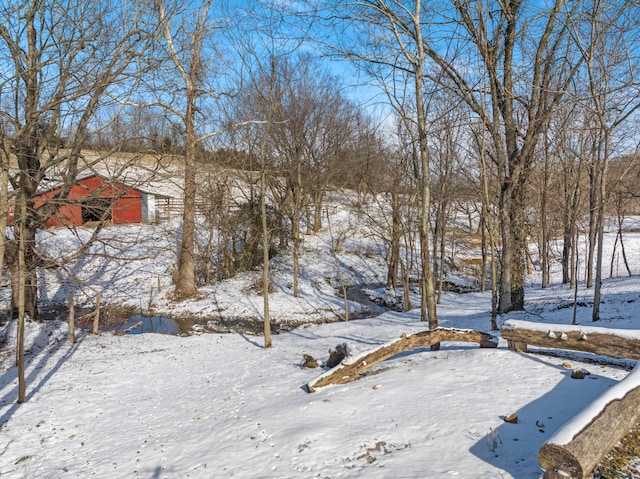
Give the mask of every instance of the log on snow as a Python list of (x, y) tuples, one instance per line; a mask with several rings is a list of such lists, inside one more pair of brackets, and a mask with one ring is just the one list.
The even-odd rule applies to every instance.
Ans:
[(632, 429), (640, 422), (640, 366), (636, 365), (629, 375), (600, 396), (577, 415), (560, 428), (541, 448), (538, 455), (539, 464), (545, 471), (544, 479), (566, 478), (581, 479), (588, 477), (607, 452)]
[(416, 333), (408, 336), (403, 334), (400, 338), (354, 358), (347, 358), (340, 364), (306, 386), (308, 392), (314, 392), (317, 388), (333, 384), (345, 384), (354, 380), (366, 369), (399, 353), (417, 348), (430, 346), (434, 344), (449, 341), (472, 342), (480, 343), (480, 347), (491, 348), (497, 347), (497, 338), (489, 334), (473, 330), (464, 330), (444, 328), (437, 329)]
[(574, 350), (603, 355), (615, 358), (640, 360), (640, 333), (634, 330), (624, 330), (585, 326), (575, 326), (538, 323), (516, 320), (507, 320), (501, 328), (501, 336), (508, 341), (510, 350), (527, 352), (527, 345), (549, 348)]

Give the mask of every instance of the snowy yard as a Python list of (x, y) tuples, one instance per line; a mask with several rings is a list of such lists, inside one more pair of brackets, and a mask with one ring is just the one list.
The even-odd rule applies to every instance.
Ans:
[[(346, 343), (351, 354), (358, 354), (397, 337), (426, 329), (416, 310), (405, 313), (388, 312), (375, 318), (325, 324), (310, 324), (273, 337), (274, 348), (263, 350), (261, 336), (207, 333), (188, 337), (154, 334), (122, 335), (80, 333), (77, 345), (69, 345), (64, 322), (27, 323), (27, 404), (16, 405), (17, 381), (13, 364), (15, 324), (0, 328), (0, 477), (5, 478), (333, 478), (498, 478), (533, 479), (541, 476), (536, 456), (541, 445), (568, 419), (629, 373), (633, 361), (597, 361), (585, 354), (572, 353), (567, 357), (510, 352), (502, 339), (497, 349), (481, 349), (471, 343), (445, 343), (439, 352), (424, 349), (403, 353), (372, 368), (368, 374), (351, 384), (324, 387), (309, 395), (302, 386), (318, 377), (323, 370), (301, 368), (303, 352), (323, 361), (337, 344)], [(215, 286), (203, 287), (201, 300), (175, 304), (165, 297), (170, 288), (168, 269), (176, 254), (166, 247), (176, 240), (170, 232), (146, 225), (121, 228), (117, 234), (157, 235), (145, 252), (148, 260), (115, 262), (96, 257), (68, 267), (88, 285), (76, 298), (91, 301), (93, 291), (101, 291), (106, 301), (177, 315), (260, 317), (261, 298), (245, 291), (253, 276), (249, 273)], [(341, 312), (341, 299), (335, 295), (334, 260), (327, 258), (321, 236), (305, 242), (301, 298), (291, 298), (287, 261), (274, 265), (273, 315), (276, 320), (327, 319)], [(599, 326), (626, 329), (640, 328), (638, 276), (605, 281)], [(558, 284), (541, 291), (532, 281), (525, 311), (500, 318), (564, 324), (571, 323), (573, 292)], [(490, 330), (490, 294), (446, 294), (438, 310), (440, 326)], [(384, 266), (380, 260), (357, 253), (362, 246), (357, 238), (340, 258), (354, 282), (377, 283), (383, 278)], [(68, 284), (56, 280), (54, 271), (45, 272), (41, 292), (47, 300), (66, 299)], [(625, 238), (631, 262), (639, 265), (640, 243), (636, 233)], [(46, 233), (42, 239), (62, 248), (74, 238)], [(571, 379), (571, 371), (579, 366), (592, 372), (583, 380)], [(578, 323), (590, 324), (590, 306), (578, 310)], [(132, 243), (122, 254), (141, 257), (140, 247)], [(580, 288), (579, 300), (588, 303), (593, 292)], [(505, 415), (518, 414), (518, 424), (504, 422)]]

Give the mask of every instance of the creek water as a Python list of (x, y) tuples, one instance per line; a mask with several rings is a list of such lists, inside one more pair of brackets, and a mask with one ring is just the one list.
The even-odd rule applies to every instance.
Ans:
[[(245, 320), (239, 319), (227, 320), (223, 318), (218, 318), (214, 321), (190, 319), (178, 319), (165, 316), (148, 316), (137, 314), (128, 318), (126, 322), (116, 329), (116, 333), (135, 334), (153, 333), (179, 335), (192, 333), (194, 324), (208, 325), (206, 329), (215, 332), (238, 332), (258, 334), (262, 331), (262, 324), (253, 320)], [(384, 286), (379, 284), (350, 285), (347, 289), (347, 298), (351, 301), (364, 305), (364, 310), (351, 313), (352, 319), (363, 319), (375, 317), (389, 310), (372, 301), (366, 293), (366, 289), (376, 289)]]
[(116, 330), (130, 334), (154, 333), (165, 334), (188, 334), (196, 321), (191, 319), (176, 319), (164, 316), (154, 316), (134, 315), (123, 325)]

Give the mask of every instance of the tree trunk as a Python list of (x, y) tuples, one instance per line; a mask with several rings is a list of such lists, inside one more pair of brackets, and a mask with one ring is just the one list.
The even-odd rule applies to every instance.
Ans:
[(615, 262), (617, 255), (617, 248), (618, 242), (620, 238), (620, 229), (616, 234), (610, 260), (609, 277), (610, 279), (614, 277), (614, 268), (616, 261)]
[(215, 235), (216, 230), (214, 220), (215, 222), (215, 216), (213, 216), (210, 221), (210, 225), (209, 225), (207, 242), (205, 250), (205, 263), (204, 280), (205, 284), (212, 284), (211, 263), (211, 258), (213, 254), (213, 246)]
[(549, 183), (549, 162), (548, 155), (549, 149), (547, 145), (547, 154), (545, 154), (543, 169), (543, 182), (541, 190), (540, 211), (540, 226), (541, 230), (540, 247), (541, 286), (543, 289), (547, 287), (549, 280), (549, 228), (547, 216), (547, 202)]
[[(37, 259), (37, 255), (32, 245), (35, 239), (29, 241), (29, 237), (35, 238), (35, 231), (29, 231), (26, 227), (23, 233), (25, 237), (22, 253), (25, 271), (20, 271), (20, 267), (17, 263), (11, 272), (11, 282), (12, 294), (10, 310), (11, 310), (11, 317), (18, 317), (20, 305), (22, 303), (25, 315), (32, 319), (39, 319), (38, 304)], [(19, 238), (18, 243), (22, 242)]]
[(176, 290), (182, 297), (191, 297), (197, 294), (195, 279), (195, 221), (197, 185), (196, 180), (196, 159), (198, 138), (195, 124), (198, 98), (203, 94), (199, 86), (202, 80), (203, 68), (201, 57), (201, 50), (207, 27), (207, 17), (210, 4), (210, 0), (204, 1), (198, 15), (192, 19), (194, 27), (192, 31), (186, 33), (189, 40), (187, 65), (183, 62), (175, 48), (169, 21), (166, 15), (164, 3), (160, 0), (154, 1), (160, 23), (160, 28), (165, 40), (165, 45), (171, 61), (184, 84), (186, 108), (181, 117), (185, 130), (184, 185), (184, 205), (181, 242), (179, 254), (178, 276), (176, 282)]
[(385, 360), (402, 352), (417, 348), (436, 345), (443, 341), (478, 342), (482, 348), (494, 348), (498, 346), (497, 339), (489, 334), (477, 331), (442, 328), (437, 328), (433, 330), (424, 331), (407, 336), (403, 334), (399, 339), (376, 348), (371, 352), (359, 356), (352, 362), (347, 359), (333, 369), (330, 374), (323, 375), (317, 380), (307, 384), (307, 392), (313, 392), (318, 388), (333, 384), (346, 384), (356, 379), (365, 370)]
[[(415, 39), (417, 48), (417, 56), (415, 60), (413, 74), (414, 78), (417, 121), (418, 147), (421, 165), (420, 192), (421, 207), (420, 212), (421, 279), (422, 283), (421, 321), (428, 321), (430, 330), (438, 327), (438, 323), (436, 311), (435, 288), (433, 274), (429, 257), (429, 249), (431, 194), (430, 163), (427, 139), (427, 128), (423, 93), (424, 87), (425, 47), (422, 37), (422, 26), (420, 22), (421, 2), (417, 0), (415, 4), (415, 9), (413, 18)], [(439, 350), (439, 343), (431, 345), (432, 350)]]
[(629, 336), (628, 331), (621, 329), (610, 329), (604, 330), (597, 327), (534, 323), (518, 320), (507, 320), (501, 328), (501, 337), (511, 343), (535, 346), (541, 348), (547, 348), (578, 351), (607, 356), (614, 358), (640, 360), (640, 352), (639, 341)]
[(299, 232), (295, 230), (294, 226), (292, 242), (293, 244), (293, 297), (297, 298), (299, 295), (299, 255), (300, 243)]
[[(18, 255), (13, 260), (13, 264), (7, 264), (12, 272), (11, 284), (12, 288), (11, 317), (15, 317), (19, 312), (20, 303), (23, 305), (24, 313), (32, 319), (38, 320), (38, 291), (37, 268), (39, 264), (39, 257), (36, 250), (36, 235), (39, 224), (33, 205), (33, 199), (37, 187), (33, 175), (28, 174), (26, 169), (20, 175), (20, 189), (16, 199), (19, 203), (16, 207), (14, 218), (14, 234), (16, 239)], [(20, 260), (24, 262), (21, 270)]]
[[(1, 150), (0, 177), (0, 282), (4, 279), (4, 274), (6, 241), (7, 240), (6, 235), (8, 212), (8, 183), (9, 175), (8, 171), (9, 165), (9, 154), (5, 152), (4, 148), (0, 145)], [(0, 134), (0, 141), (4, 142), (4, 136)]]
[(293, 296), (297, 298), (299, 295), (299, 259), (300, 245), (301, 241), (299, 227), (299, 216), (300, 212), (297, 206), (297, 201), (295, 198), (296, 194), (294, 191), (294, 204), (291, 221), (293, 252), (292, 250), (293, 268)]
[(586, 287), (590, 289), (593, 285), (593, 273), (595, 253), (597, 237), (597, 206), (598, 202), (597, 198), (599, 181), (601, 181), (600, 174), (599, 155), (593, 153), (590, 171), (589, 211), (589, 221), (588, 246), (586, 268)]
[(18, 396), (17, 403), (26, 403), (25, 353), (24, 337), (25, 335), (25, 306), (27, 274), (28, 270), (26, 260), (26, 253), (27, 245), (25, 232), (27, 224), (27, 199), (24, 189), (21, 189), (18, 194), (18, 199), (19, 203), (16, 207), (16, 211), (20, 211), (18, 223), (18, 230), (19, 234), (18, 243), (18, 250), (17, 273), (18, 278), (17, 293), (18, 324), (17, 333), (17, 341), (16, 354), (18, 374)]
[(182, 297), (196, 296), (197, 292), (195, 281), (195, 203), (197, 186), (196, 181), (196, 169), (195, 160), (197, 139), (194, 122), (195, 118), (195, 111), (196, 91), (187, 91), (187, 98), (188, 105), (185, 117), (186, 141), (184, 184), (184, 205), (181, 243), (179, 257), (179, 267), (176, 288)]
[(487, 235), (490, 255), (491, 281), (491, 330), (497, 330), (498, 300), (498, 280), (496, 251), (495, 230), (491, 214), (491, 204), (489, 192), (488, 169), (485, 154), (486, 141), (484, 131), (483, 132), (480, 144), (480, 167), (482, 194), (481, 224), (478, 226), (482, 229), (483, 251), (482, 272), (483, 284), (486, 271), (486, 263), (487, 259), (486, 244)]
[(629, 265), (623, 240), (622, 221), (622, 219), (620, 219), (619, 230), (620, 244), (621, 252), (624, 264), (627, 271), (628, 276), (632, 276), (632, 272)]
[(575, 250), (578, 245), (575, 241), (576, 233), (577, 210), (579, 202), (580, 192), (580, 163), (576, 177), (570, 176), (565, 170), (564, 187), (564, 202), (563, 206), (564, 210), (563, 217), (564, 222), (563, 235), (563, 251), (562, 256), (563, 284), (570, 283), (570, 288), (572, 288), (575, 280), (574, 273), (575, 269), (573, 264), (575, 256)]
[(517, 208), (511, 215), (515, 218), (512, 222), (512, 226), (514, 230), (514, 247), (512, 253), (513, 270), (511, 296), (511, 311), (517, 311), (524, 310), (525, 269), (525, 260), (527, 245), (527, 237), (524, 226), (524, 209)]
[(479, 226), (481, 237), (481, 261), (480, 284), (480, 292), (483, 293), (486, 291), (486, 281), (487, 261), (488, 257), (487, 250), (487, 227), (485, 226), (487, 213), (487, 209), (483, 200), (482, 204), (479, 222)]
[(313, 232), (319, 232), (322, 227), (322, 215), (323, 199), (323, 195), (322, 191), (319, 191), (314, 194), (314, 217)]
[(261, 194), (260, 201), (262, 234), (263, 256), (263, 311), (264, 347), (268, 348), (272, 347), (269, 307), (269, 246), (270, 240), (267, 220), (266, 201), (266, 169), (263, 159), (263, 164), (261, 174)]
[(403, 311), (409, 311), (412, 307), (411, 303), (410, 294), (410, 275), (409, 268), (405, 268), (404, 262), (400, 262), (401, 269), (403, 289)]
[(572, 225), (573, 233), (573, 251), (571, 257), (571, 266), (570, 289), (577, 288), (579, 273), (579, 253), (578, 249), (579, 239), (579, 232), (576, 224), (575, 223)]
[(304, 207), (305, 211), (306, 225), (306, 234), (310, 236), (313, 232), (313, 228), (311, 214), (311, 210), (309, 202), (307, 200)]
[(603, 250), (605, 221), (606, 191), (606, 187), (608, 167), (610, 135), (609, 130), (605, 128), (604, 135), (604, 139), (602, 165), (599, 183), (597, 217), (597, 249), (594, 294), (594, 301), (592, 315), (592, 320), (597, 322), (600, 318), (600, 309), (602, 278)]
[(386, 287), (395, 289), (397, 280), (398, 270), (400, 259), (400, 241), (401, 237), (400, 232), (400, 196), (395, 190), (391, 194), (392, 222), (390, 240), (390, 255), (388, 265)]
[(562, 265), (562, 283), (566, 284), (570, 282), (571, 270), (571, 265), (572, 247), (573, 249), (572, 240), (572, 233), (571, 226), (568, 219), (566, 213), (564, 217), (565, 222), (563, 230), (563, 234)]
[(440, 206), (441, 210), (440, 224), (439, 229), (440, 229), (439, 236), (439, 258), (438, 265), (439, 263), (438, 277), (437, 300), (437, 304), (441, 304), (441, 298), (443, 290), (445, 272), (444, 270), (446, 247), (446, 230), (445, 226), (446, 220), (446, 215), (445, 206), (441, 204)]
[(498, 313), (506, 313), (512, 311), (512, 297), (511, 293), (513, 269), (512, 256), (513, 245), (514, 241), (509, 219), (510, 205), (510, 199), (503, 184), (501, 193), (499, 209), (499, 226), (502, 240), (501, 261), (501, 273), (499, 285), (499, 293)]

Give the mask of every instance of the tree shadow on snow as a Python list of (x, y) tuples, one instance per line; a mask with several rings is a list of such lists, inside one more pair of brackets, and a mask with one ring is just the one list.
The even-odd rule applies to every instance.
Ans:
[(240, 337), (247, 342), (252, 345), (258, 348), (264, 348), (264, 345), (259, 343), (257, 340), (251, 338), (245, 334), (240, 334)]
[[(470, 450), (472, 454), (495, 467), (506, 472), (513, 478), (540, 477), (541, 470), (537, 458), (540, 446), (571, 418), (577, 414), (602, 393), (618, 381), (592, 373), (582, 380), (570, 378), (572, 370), (547, 361), (543, 358), (525, 354), (527, 358), (557, 369), (562, 378), (553, 389), (516, 411), (504, 411), (502, 418), (514, 412), (518, 417), (518, 423), (503, 423), (495, 429), (489, 429), (484, 437), (478, 440)], [(527, 381), (526, 376), (519, 379), (523, 384)], [(518, 383), (513, 383), (512, 387), (517, 388)], [(595, 366), (589, 371), (595, 371)], [(500, 391), (494, 393), (499, 396)]]
[[(50, 343), (49, 332), (43, 327), (38, 336), (32, 343), (31, 347), (25, 350), (25, 378), (27, 394), (27, 401), (31, 400), (75, 352), (82, 338), (77, 338), (76, 343), (72, 345), (63, 339), (59, 338)], [(9, 421), (21, 405), (17, 403), (18, 393), (18, 371), (14, 361), (14, 365), (5, 370), (0, 377), (0, 391), (4, 391), (0, 401), (0, 411), (8, 404), (13, 403), (0, 417), (0, 428)], [(57, 352), (66, 347), (66, 351), (56, 360), (55, 364), (48, 364), (57, 357)], [(41, 371), (48, 367), (46, 374), (38, 379)], [(12, 321), (12, 326), (17, 328), (17, 321)], [(37, 359), (32, 363), (31, 358)], [(39, 348), (40, 344), (46, 344)], [(47, 349), (46, 353), (41, 349)]]

